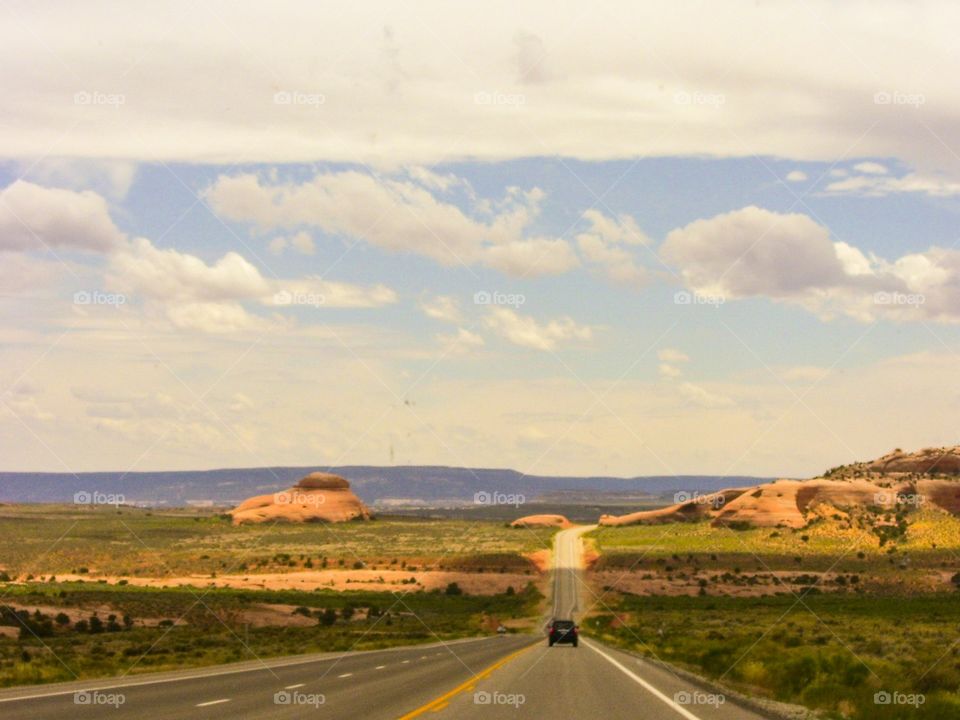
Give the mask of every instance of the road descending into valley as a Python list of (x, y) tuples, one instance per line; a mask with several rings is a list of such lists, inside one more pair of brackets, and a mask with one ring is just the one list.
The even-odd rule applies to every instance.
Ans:
[[(603, 718), (607, 720), (758, 720), (764, 717), (677, 676), (669, 670), (581, 636), (578, 649), (566, 644), (549, 648), (543, 634), (470, 639), (386, 650), (294, 657), (164, 673), (20, 688), (0, 692), (0, 717), (5, 720), (108, 719), (113, 720), (203, 718), (273, 719), (288, 718), (385, 719), (440, 718), (475, 720), (501, 718)], [(553, 617), (578, 620), (598, 601), (585, 586), (582, 575), (582, 534), (593, 528), (580, 526), (557, 533), (553, 556)]]

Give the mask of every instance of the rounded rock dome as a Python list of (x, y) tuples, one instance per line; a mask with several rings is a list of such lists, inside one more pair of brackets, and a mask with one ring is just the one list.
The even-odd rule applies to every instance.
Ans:
[(328, 490), (349, 489), (349, 482), (344, 478), (335, 474), (317, 471), (309, 474), (303, 478), (297, 483), (296, 487), (302, 489), (324, 489)]

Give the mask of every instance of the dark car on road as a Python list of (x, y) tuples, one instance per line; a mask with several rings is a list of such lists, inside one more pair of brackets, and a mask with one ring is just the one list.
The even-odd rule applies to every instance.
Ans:
[(548, 634), (548, 642), (550, 647), (557, 643), (568, 643), (576, 647), (578, 646), (578, 637), (579, 627), (571, 620), (567, 620), (553, 619), (549, 627)]

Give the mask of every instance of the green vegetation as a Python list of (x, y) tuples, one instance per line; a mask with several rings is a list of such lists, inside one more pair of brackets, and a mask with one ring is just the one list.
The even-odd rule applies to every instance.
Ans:
[[(233, 526), (228, 518), (189, 510), (149, 511), (135, 508), (87, 507), (39, 505), (0, 507), (0, 569), (11, 576), (73, 574), (121, 576), (172, 577), (181, 575), (273, 572), (316, 569), (393, 569), (431, 568), (442, 561), (444, 569), (457, 569), (460, 562), (469, 570), (497, 571), (501, 568), (534, 572), (521, 554), (550, 547), (553, 529), (514, 530), (496, 522), (391, 518), (332, 525), (320, 523)], [(476, 556), (486, 556), (490, 561), (477, 561)]]
[[(471, 596), (455, 581), (433, 592), (414, 591), (415, 579), (403, 582), (411, 593), (360, 591), (211, 588), (207, 579), (315, 570), (419, 572), (425, 570), (527, 574), (535, 581), (539, 572), (525, 554), (550, 547), (554, 529), (516, 530), (494, 521), (430, 520), (392, 517), (369, 522), (232, 526), (229, 518), (194, 510), (48, 506), (0, 506), (0, 580), (6, 584), (0, 603), (0, 686), (186, 667), (309, 652), (369, 649), (475, 635), (489, 630), (491, 618), (522, 626), (536, 616), (542, 596), (533, 584), (519, 584), (498, 595)], [(199, 575), (194, 587), (137, 586), (134, 578), (172, 578)], [(66, 575), (82, 575), (87, 581), (64, 582)]]
[[(918, 719), (960, 717), (960, 648), (954, 642), (960, 622), (960, 601), (955, 594), (942, 593), (910, 598), (892, 598), (820, 594), (760, 598), (607, 596), (608, 611), (585, 620), (584, 627), (604, 640), (689, 669), (744, 691), (821, 710), (827, 718), (849, 717), (859, 720)], [(924, 695), (923, 705), (876, 705), (873, 694), (884, 691)]]
[[(693, 671), (750, 694), (808, 706), (828, 718), (878, 719), (960, 717), (960, 645), (956, 641), (960, 620), (960, 524), (960, 519), (935, 508), (905, 509), (866, 508), (826, 511), (803, 528), (714, 527), (708, 522), (601, 528), (588, 535), (601, 555), (591, 570), (603, 572), (603, 611), (584, 621), (585, 628), (606, 640)], [(874, 694), (883, 692), (922, 697), (922, 704), (876, 704)]]
[(845, 572), (862, 572), (871, 569), (881, 572), (902, 570), (900, 559), (909, 556), (911, 569), (955, 567), (960, 549), (960, 519), (935, 509), (923, 509), (911, 514), (909, 526), (895, 515), (877, 517), (890, 525), (853, 524), (837, 518), (818, 519), (803, 529), (714, 527), (708, 522), (679, 523), (599, 528), (589, 534), (601, 555), (601, 568), (643, 567), (658, 559), (676, 556), (696, 558), (704, 568), (725, 568), (739, 566), (756, 570), (799, 569), (824, 571), (830, 569)]
[[(483, 634), (485, 617), (516, 621), (534, 616), (542, 597), (532, 584), (523, 590), (488, 596), (470, 596), (461, 591), (397, 593), (353, 591), (249, 591), (230, 589), (160, 589), (85, 583), (47, 583), (9, 586), (2, 601), (21, 609), (0, 605), (0, 630), (11, 630), (0, 634), (0, 686), (27, 684), (181, 668), (302, 653), (372, 649)], [(248, 621), (265, 607), (282, 607), (297, 624), (260, 626)], [(80, 614), (73, 622), (67, 613)]]

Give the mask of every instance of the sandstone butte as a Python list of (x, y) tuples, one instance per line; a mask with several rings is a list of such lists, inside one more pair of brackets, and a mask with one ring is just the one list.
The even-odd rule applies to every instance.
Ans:
[(905, 504), (933, 507), (960, 516), (960, 446), (941, 448), (927, 448), (910, 454), (898, 449), (878, 459), (834, 468), (822, 476), (808, 480), (781, 479), (751, 487), (732, 488), (694, 497), (668, 507), (618, 516), (601, 515), (599, 525), (614, 526), (709, 520), (715, 525), (736, 524), (757, 527), (804, 528), (819, 512), (868, 506), (893, 509)]
[(291, 488), (276, 493), (252, 497), (244, 501), (229, 513), (234, 524), (272, 522), (276, 521), (297, 522), (327, 522), (331, 523), (372, 519), (372, 513), (351, 490), (347, 480), (337, 475), (321, 472), (314, 472), (303, 478)]
[(526, 527), (550, 527), (567, 528), (572, 527), (572, 523), (563, 515), (551, 514), (528, 515), (517, 519), (511, 523), (511, 527), (515, 527), (519, 528)]

